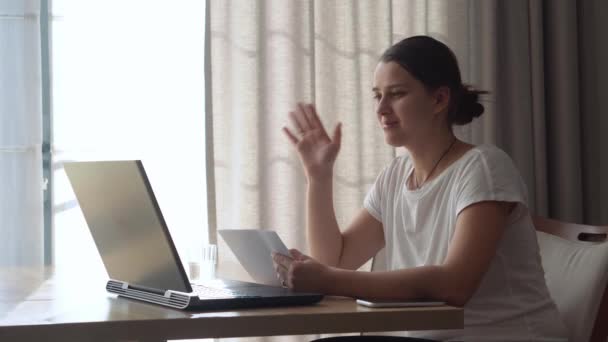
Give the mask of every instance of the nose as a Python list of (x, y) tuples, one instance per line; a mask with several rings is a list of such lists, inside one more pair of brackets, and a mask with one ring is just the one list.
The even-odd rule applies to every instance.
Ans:
[(383, 116), (389, 114), (390, 114), (391, 109), (386, 98), (386, 97), (383, 96), (377, 101), (376, 106), (376, 112), (378, 116)]

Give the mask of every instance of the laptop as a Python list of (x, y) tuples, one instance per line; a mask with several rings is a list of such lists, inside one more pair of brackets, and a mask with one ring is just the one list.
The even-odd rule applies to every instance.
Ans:
[(233, 280), (214, 279), (198, 284), (190, 284), (141, 161), (137, 160), (121, 161), (65, 162), (64, 167), (110, 279), (106, 286), (107, 291), (120, 296), (180, 309), (209, 310), (224, 310), (255, 307), (305, 305), (317, 303), (324, 297), (320, 294), (296, 292), (286, 288)]

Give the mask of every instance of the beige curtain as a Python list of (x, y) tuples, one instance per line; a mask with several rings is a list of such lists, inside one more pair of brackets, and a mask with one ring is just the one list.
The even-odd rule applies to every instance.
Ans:
[[(305, 240), (305, 180), (296, 154), (281, 131), (282, 126), (290, 124), (286, 114), (300, 101), (315, 102), (324, 122), (331, 130), (338, 121), (344, 122), (342, 148), (337, 162), (335, 178), (336, 208), (339, 221), (344, 224), (361, 205), (364, 195), (380, 170), (395, 154), (384, 142), (383, 133), (376, 124), (371, 93), (373, 70), (381, 52), (389, 46), (390, 16), (389, 1), (249, 1), (211, 1), (211, 55), (216, 207), (218, 229), (251, 228), (276, 230), (288, 245), (307, 251)], [(220, 240), (220, 260), (235, 267), (226, 267), (241, 277), (240, 267)]]
[[(380, 55), (390, 44), (390, 1), (253, 1), (249, 0), (231, 1), (210, 1), (213, 131), (216, 213), (217, 229), (244, 228), (276, 230), (287, 245), (307, 252), (305, 228), (305, 179), (295, 152), (281, 132), (282, 126), (290, 124), (287, 115), (298, 101), (314, 102), (326, 126), (331, 130), (338, 121), (343, 122), (343, 143), (335, 169), (335, 204), (339, 223), (344, 226), (361, 205), (365, 195), (381, 168), (394, 157), (394, 151), (384, 143), (383, 133), (376, 123), (371, 90), (373, 71)], [(243, 270), (225, 244), (219, 239), (220, 276), (248, 279)], [(303, 336), (301, 340), (309, 340), (312, 336)]]
[[(608, 184), (601, 177), (608, 174), (608, 155), (600, 150), (606, 145), (606, 103), (600, 100), (608, 93), (607, 50), (601, 33), (606, 32), (607, 2), (600, 0), (573, 1), (567, 0), (429, 0), (357, 1), (211, 0), (210, 4), (212, 97), (213, 159), (215, 192), (210, 194), (216, 216), (211, 215), (211, 236), (215, 240), (215, 229), (250, 228), (276, 230), (289, 246), (307, 251), (304, 227), (305, 181), (295, 153), (281, 133), (281, 126), (288, 124), (287, 113), (299, 101), (315, 102), (325, 124), (331, 129), (338, 120), (344, 123), (344, 141), (336, 167), (335, 205), (342, 228), (361, 205), (364, 195), (380, 170), (396, 153), (384, 143), (381, 130), (377, 127), (370, 92), (373, 70), (380, 53), (393, 42), (407, 36), (422, 34), (434, 36), (451, 46), (459, 59), (464, 81), (491, 92), (484, 100), (486, 114), (471, 124), (457, 129), (457, 135), (471, 143), (494, 143), (511, 155), (528, 185), (531, 208), (540, 213), (577, 222), (608, 223)], [(222, 276), (248, 278), (223, 242), (218, 240)]]

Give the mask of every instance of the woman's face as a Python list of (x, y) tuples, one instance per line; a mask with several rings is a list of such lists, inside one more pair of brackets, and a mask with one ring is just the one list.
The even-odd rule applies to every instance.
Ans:
[(418, 141), (428, 136), (431, 131), (441, 125), (445, 115), (440, 115), (446, 107), (445, 103), (446, 87), (441, 87), (436, 91), (429, 91), (422, 82), (416, 79), (405, 69), (395, 62), (380, 62), (375, 69), (373, 91), (376, 102), (376, 111), (379, 122), (385, 134), (386, 142), (393, 146), (404, 146), (413, 141)]

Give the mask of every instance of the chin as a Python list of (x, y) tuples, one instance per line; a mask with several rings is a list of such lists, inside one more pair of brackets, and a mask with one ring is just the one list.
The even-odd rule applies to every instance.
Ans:
[(385, 132), (385, 142), (389, 145), (395, 147), (399, 147), (404, 146), (407, 139), (403, 134), (389, 134), (392, 133), (396, 133), (394, 132)]
[(389, 145), (393, 147), (400, 147), (404, 146), (404, 144), (403, 139), (400, 139), (396, 137), (385, 136), (385, 142)]

